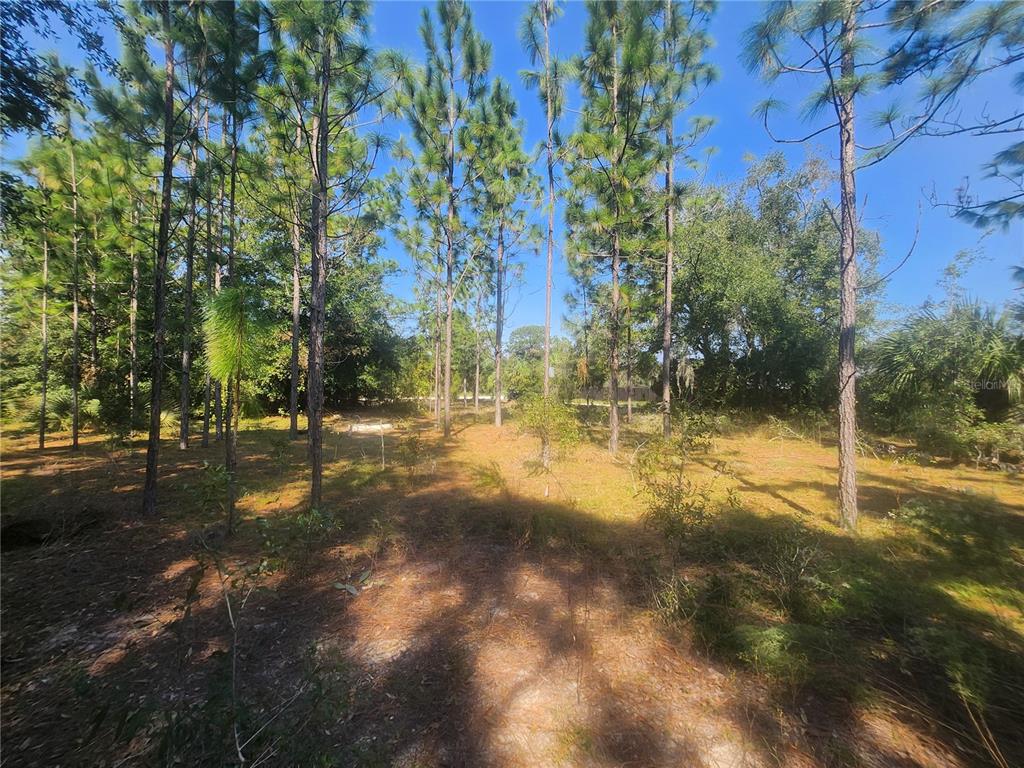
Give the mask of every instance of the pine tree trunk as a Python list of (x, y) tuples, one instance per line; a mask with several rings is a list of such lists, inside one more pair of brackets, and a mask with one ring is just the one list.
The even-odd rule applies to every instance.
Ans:
[[(855, 327), (856, 319), (857, 264), (856, 259), (856, 192), (855, 183), (856, 149), (854, 134), (854, 98), (852, 94), (843, 94), (839, 103), (841, 203), (839, 368), (839, 473), (838, 490), (841, 524), (845, 529), (855, 530), (858, 517), (856, 461)], [(854, 77), (854, 29), (852, 19), (846, 19), (842, 35), (841, 71), (844, 78)]]
[(609, 425), (610, 429), (609, 450), (613, 455), (618, 451), (619, 428), (618, 397), (619, 353), (619, 315), (620, 293), (619, 279), (620, 263), (620, 244), (618, 232), (614, 232), (613, 239), (611, 302), (611, 313), (609, 326), (610, 338), (609, 397), (610, 402)]
[(90, 271), (90, 295), (89, 302), (90, 324), (90, 367), (88, 381), (95, 386), (98, 373), (99, 362), (98, 347), (98, 325), (97, 292), (99, 261), (98, 228), (97, 218), (93, 213), (92, 228), (92, 241)]
[(170, 0), (164, 0), (161, 7), (165, 60), (163, 132), (163, 157), (160, 217), (154, 278), (154, 335), (153, 342), (150, 423), (142, 510), (145, 515), (155, 515), (157, 499), (157, 483), (164, 356), (165, 285), (170, 235), (174, 150), (174, 44), (171, 34), (171, 19)]
[(129, 383), (129, 404), (130, 434), (134, 435), (138, 418), (137, 409), (138, 405), (139, 369), (137, 327), (139, 287), (140, 279), (138, 257), (136, 249), (134, 232), (138, 224), (137, 212), (133, 207), (131, 220), (133, 233), (130, 242), (131, 283), (130, 290), (129, 321), (129, 352), (130, 360)]
[[(192, 322), (193, 306), (193, 281), (197, 218), (197, 192), (195, 178), (198, 165), (198, 144), (193, 140), (188, 168), (190, 176), (189, 188), (190, 206), (185, 258), (184, 309), (182, 339), (182, 365), (180, 395), (180, 424), (179, 449), (184, 450), (188, 448), (189, 440), (191, 390), (190, 390)], [(199, 116), (194, 113), (194, 119)]]
[(43, 234), (42, 297), (41, 322), (41, 343), (42, 341), (40, 380), (41, 384), (41, 397), (38, 446), (41, 451), (45, 446), (48, 370), (49, 365), (48, 356), (48, 298), (49, 286), (48, 282), (49, 262), (49, 246), (48, 233), (44, 227)]
[[(218, 214), (219, 218), (218, 231), (218, 255), (217, 262), (214, 268), (214, 292), (219, 293), (221, 289), (221, 282), (222, 278), (221, 263), (223, 256), (223, 236), (225, 224), (225, 212), (227, 192), (226, 185), (226, 177), (222, 167), (220, 177), (220, 185), (218, 203)], [(223, 390), (222, 383), (218, 380), (214, 384), (215, 441), (220, 441), (223, 437)], [(225, 110), (222, 117), (221, 138), (221, 157), (224, 156), (228, 131), (228, 116)]]
[[(235, 511), (237, 491), (237, 453), (240, 406), (240, 387), (241, 371), (237, 369), (227, 382), (225, 433), (225, 459), (228, 478), (227, 519), (227, 530), (230, 535), (235, 529)], [(227, 278), (229, 285), (234, 285), (239, 277), (236, 271), (236, 196), (238, 169), (238, 118), (236, 114), (231, 114), (231, 141), (229, 167), (228, 221)], [(232, 2), (231, 31), (232, 46), (234, 46), (237, 26), (234, 14), (234, 5)]]
[(316, 193), (314, 200), (314, 244), (311, 269), (310, 339), (307, 394), (308, 400), (307, 410), (309, 445), (312, 472), (311, 483), (311, 507), (318, 510), (322, 502), (322, 447), (324, 334), (327, 268), (327, 226), (329, 210), (328, 185), (328, 139), (329, 125), (328, 102), (332, 54), (330, 42), (325, 36), (323, 40), (322, 63), (318, 81), (321, 92), (317, 114), (314, 118), (313, 135), (313, 171)]
[(449, 130), (448, 135), (447, 180), (448, 198), (446, 240), (446, 287), (445, 294), (446, 306), (445, 329), (444, 370), (444, 436), (447, 440), (451, 435), (451, 372), (454, 299), (454, 262), (455, 258), (454, 239), (455, 195), (454, 179), (455, 167), (455, 132), (456, 128), (455, 105), (456, 96), (452, 69), (454, 65), (450, 63), (449, 76), (448, 111)]
[[(209, 153), (208, 148), (204, 154), (207, 162), (206, 175), (205, 217), (205, 233), (206, 237), (205, 248), (205, 277), (207, 297), (213, 297), (213, 243), (212, 230), (213, 208), (212, 187), (211, 183), (212, 171), (209, 161)], [(204, 384), (203, 418), (201, 442), (202, 447), (208, 447), (210, 435), (212, 384), (212, 378), (207, 365)], [(204, 112), (204, 131), (207, 146), (209, 142), (209, 118), (210, 114), (209, 101)]]
[(475, 321), (475, 362), (474, 385), (474, 415), (479, 415), (480, 375), (481, 346), (480, 331), (481, 307), (481, 295), (483, 288), (481, 288), (477, 295)]
[(625, 311), (626, 321), (626, 378), (627, 398), (626, 423), (631, 425), (632, 421), (633, 400), (632, 399), (632, 361), (633, 351), (632, 347), (631, 306), (631, 301), (627, 301)]
[[(610, 332), (609, 409), (609, 424), (610, 430), (609, 449), (612, 454), (617, 453), (619, 433), (618, 391), (619, 355), (618, 345), (619, 337), (619, 276), (621, 252), (619, 226), (621, 213), (616, 202), (612, 257), (612, 274)], [(613, 81), (611, 97), (613, 146), (618, 153), (619, 130), (618, 117), (619, 60), (617, 27), (614, 18), (611, 27), (613, 59)], [(616, 179), (619, 171), (617, 163), (613, 165), (612, 177)]]
[[(554, 219), (554, 165), (553, 142), (553, 110), (551, 84), (550, 30), (551, 3), (545, 0), (541, 12), (544, 30), (545, 105), (546, 115), (546, 157), (548, 192), (546, 273), (545, 294), (545, 323), (543, 369), (543, 398), (548, 401), (550, 395), (550, 354), (551, 302), (553, 279)], [(546, 471), (550, 469), (551, 461), (551, 448), (549, 436), (546, 430), (542, 432), (541, 456), (542, 465)]]
[(433, 407), (435, 426), (439, 428), (441, 424), (441, 357), (442, 349), (441, 334), (442, 330), (441, 309), (441, 302), (440, 266), (438, 263), (438, 269), (436, 277), (434, 337), (434, 374), (433, 397)]
[[(671, 438), (671, 357), (673, 305), (674, 243), (675, 208), (673, 199), (674, 181), (674, 128), (673, 123), (674, 109), (665, 127), (665, 142), (668, 153), (665, 171), (665, 193), (666, 197), (665, 216), (666, 250), (663, 297), (662, 382), (663, 435), (666, 440)], [(673, 0), (665, 0), (665, 9), (666, 17), (669, 21), (674, 10)], [(670, 55), (670, 61), (674, 56), (674, 50)]]
[(79, 446), (79, 421), (80, 417), (79, 404), (81, 377), (79, 328), (79, 240), (78, 217), (78, 192), (76, 158), (74, 147), (74, 139), (71, 128), (70, 111), (66, 115), (66, 126), (68, 142), (69, 157), (70, 182), (72, 197), (72, 259), (73, 263), (72, 306), (72, 450), (77, 450)]
[(301, 213), (297, 206), (293, 213), (293, 220), (291, 228), (291, 239), (293, 263), (292, 268), (292, 318), (291, 341), (289, 417), (289, 438), (295, 440), (298, 436), (298, 412), (299, 390), (299, 361), (301, 306), (301, 237), (298, 219)]
[(495, 426), (501, 427), (503, 418), (502, 409), (502, 369), (504, 309), (504, 281), (505, 273), (503, 225), (499, 222), (497, 245), (496, 296), (495, 345), (494, 401), (495, 405)]

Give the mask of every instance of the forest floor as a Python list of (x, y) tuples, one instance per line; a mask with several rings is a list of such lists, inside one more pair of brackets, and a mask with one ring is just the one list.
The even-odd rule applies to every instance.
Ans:
[[(4, 766), (266, 765), (271, 766), (919, 766), (1024, 765), (1024, 482), (1002, 472), (868, 455), (860, 460), (862, 523), (855, 537), (835, 527), (834, 447), (777, 425), (725, 431), (691, 469), (715, 514), (708, 525), (675, 538), (644, 522), (644, 493), (631, 459), (657, 427), (653, 414), (627, 428), (619, 458), (608, 457), (600, 425), (546, 477), (536, 472), (536, 439), (461, 410), (452, 440), (443, 441), (427, 419), (375, 411), (327, 419), (324, 509), (309, 513), (305, 441), (288, 442), (286, 419), (249, 421), (240, 436), (240, 524), (234, 537), (224, 536), (222, 443), (179, 451), (176, 440), (162, 443), (159, 516), (138, 516), (145, 458), (144, 439), (125, 447), (89, 433), (75, 455), (63, 433), (38, 452), (33, 435), (8, 428), (3, 440), (2, 698)], [(383, 434), (351, 428), (386, 423)]]

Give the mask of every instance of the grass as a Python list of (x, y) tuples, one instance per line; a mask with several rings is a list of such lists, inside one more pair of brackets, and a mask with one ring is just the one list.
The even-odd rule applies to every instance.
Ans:
[[(1024, 492), (1018, 477), (969, 467), (911, 463), (869, 453), (859, 459), (861, 523), (856, 536), (835, 526), (834, 449), (816, 428), (776, 423), (716, 424), (712, 444), (693, 451), (685, 463), (687, 515), (680, 524), (665, 508), (650, 516), (649, 480), (639, 468), (656, 441), (660, 418), (639, 408), (617, 458), (608, 457), (600, 416), (588, 422), (583, 442), (558, 457), (550, 477), (535, 472), (538, 442), (511, 422), (500, 430), (464, 411), (448, 444), (414, 416), (386, 435), (382, 460), (380, 435), (347, 435), (345, 419), (333, 419), (326, 441), (325, 508), (312, 512), (304, 507), (308, 481), (304, 443), (285, 441), (286, 419), (249, 420), (241, 436), (241, 531), (219, 556), (236, 568), (261, 562), (261, 588), (250, 611), (300, 611), (286, 632), (295, 635), (291, 683), (304, 691), (295, 705), (256, 741), (265, 748), (274, 743), (297, 764), (394, 765), (403, 729), (412, 734), (432, 709), (468, 719), (473, 708), (462, 688), (410, 690), (417, 677), (397, 668), (381, 683), (329, 642), (325, 621), (305, 614), (350, 597), (330, 584), (364, 581), (383, 595), (411, 577), (408, 564), (434, 550), (457, 562), (463, 553), (510, 546), (518, 569), (535, 562), (564, 565), (568, 585), (591, 571), (614, 584), (627, 615), (656, 617), (656, 631), (680, 653), (718, 665), (762, 698), (736, 693), (739, 708), (764, 707), (759, 719), (785, 718), (799, 729), (826, 733), (801, 747), (826, 764), (857, 766), (866, 749), (880, 750), (853, 724), (883, 716), (932, 746), (899, 745), (926, 766), (945, 753), (967, 764), (1010, 765), (1024, 760), (1024, 524)], [(116, 594), (125, 595), (124, 579), (169, 572), (167, 601), (179, 618), (169, 638), (221, 633), (204, 675), (217, 716), (197, 701), (168, 710), (124, 710), (121, 718), (141, 733), (164, 717), (163, 740), (176, 748), (192, 717), (207, 721), (196, 755), (231, 740), (225, 700), (223, 613), (207, 572), (186, 633), (180, 613), (190, 570), (190, 532), (209, 529), (219, 520), (219, 446), (179, 453), (167, 444), (161, 518), (137, 539), (132, 502), (141, 480), (141, 445), (113, 452), (99, 436), (89, 436), (79, 457), (56, 444), (40, 456), (28, 437), (4, 437), (4, 521), (46, 514), (78, 504), (119, 511), (79, 558), (103, 558), (104, 548), (162, 542), (161, 562), (127, 565), (117, 578)], [(44, 622), (36, 613), (71, 614), (99, 599), (107, 561), (96, 561), (97, 582), (76, 593), (77, 570), (62, 574), (20, 551), (4, 581), (5, 602), (30, 579), (57, 579), (38, 608), (18, 598), (4, 608), (5, 631), (27, 657)], [(556, 726), (554, 763), (574, 764), (596, 754), (622, 762), (615, 739), (626, 715), (616, 709), (614, 729), (595, 715)], [(454, 621), (459, 630), (421, 660), (431, 668), (441, 657), (473, 679), (472, 663), (460, 641), (477, 607), (432, 609), (407, 602), (401, 609), (427, 611), (431, 622)], [(98, 674), (88, 655), (66, 661), (51, 688), (53, 707), (63, 689), (89, 692), (90, 702), (126, 682)], [(500, 595), (513, 570), (494, 566), (494, 583), (463, 582), (443, 568), (428, 571), (457, 594)], [(253, 704), (237, 716), (245, 729), (257, 730), (275, 693), (286, 687), (279, 681), (248, 692)], [(767, 765), (788, 749), (745, 715), (740, 730), (762, 747)], [(84, 725), (91, 749), (126, 727)], [(404, 723), (366, 719), (405, 698)], [(47, 662), (35, 657), (28, 667), (16, 669), (14, 686), (41, 674)], [(639, 724), (626, 742), (634, 752), (657, 737)], [(21, 693), (10, 706), (40, 708), (40, 702)], [(595, 648), (615, 624), (590, 629)], [(671, 763), (650, 747), (645, 764)], [(466, 746), (434, 732), (422, 739)], [(350, 747), (340, 753), (330, 745), (344, 734)], [(513, 665), (521, 648), (512, 645), (503, 654)], [(247, 663), (260, 662), (264, 652), (253, 646)], [(545, 617), (565, 610), (557, 601), (546, 608)], [(125, 663), (124, 677), (138, 675), (139, 666)], [(551, 630), (557, 654), (569, 653)]]

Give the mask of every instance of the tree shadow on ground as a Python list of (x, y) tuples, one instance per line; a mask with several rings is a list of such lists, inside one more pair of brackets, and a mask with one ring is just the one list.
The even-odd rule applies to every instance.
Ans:
[[(949, 595), (946, 581), (964, 570), (965, 548), (982, 547), (989, 555), (971, 575), (993, 589), (1006, 584), (1021, 530), (1007, 522), (1008, 541), (987, 535), (989, 518), (924, 511), (910, 524), (924, 534), (908, 549), (895, 528), (891, 540), (861, 541), (786, 517), (733, 510), (682, 542), (669, 542), (637, 523), (597, 519), (576, 506), (512, 494), (498, 467), (467, 460), (428, 430), (386, 435), (382, 468), (379, 435), (328, 433), (324, 510), (314, 519), (305, 507), (304, 442), (280, 443), (281, 431), (262, 429), (241, 433), (242, 524), (234, 539), (222, 537), (220, 509), (202, 503), (202, 466), (220, 456), (220, 446), (180, 453), (166, 445), (160, 518), (135, 518), (142, 456), (120, 458), (130, 483), (111, 485), (107, 457), (91, 443), (69, 469), (88, 494), (71, 492), (54, 474), (34, 474), (28, 452), (15, 454), (25, 472), (17, 502), (42, 515), (88, 504), (103, 511), (101, 528), (5, 556), (3, 579), (5, 736), (17, 764), (223, 765), (239, 763), (273, 765), (798, 765), (929, 765), (938, 754), (983, 764), (988, 758), (963, 700), (984, 695), (986, 723), (1010, 763), (1024, 758), (1017, 722), (1024, 682), (1020, 633)], [(904, 738), (885, 741), (863, 715), (881, 708), (905, 729)]]

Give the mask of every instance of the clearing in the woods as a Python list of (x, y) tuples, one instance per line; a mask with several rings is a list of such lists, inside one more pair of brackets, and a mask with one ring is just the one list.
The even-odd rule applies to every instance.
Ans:
[[(223, 535), (221, 443), (181, 452), (165, 441), (158, 517), (139, 517), (145, 450), (91, 435), (74, 455), (66, 435), (55, 435), (44, 451), (34, 450), (34, 435), (8, 431), (3, 444), (3, 636), (4, 764), (13, 766), (254, 765), (311, 766), (1006, 766), (1024, 763), (1024, 483), (1004, 472), (923, 462), (897, 448), (867, 447), (860, 459), (863, 520), (857, 536), (841, 533), (835, 523), (835, 449), (830, 443), (780, 424), (722, 425), (712, 447), (686, 470), (706, 493), (711, 522), (675, 537), (646, 522), (644, 485), (631, 456), (659, 423), (652, 413), (626, 428), (627, 448), (616, 461), (604, 451), (600, 413), (583, 443), (557, 461), (550, 478), (538, 471), (536, 438), (463, 412), (447, 444), (426, 419), (366, 410), (328, 418), (324, 508), (310, 513), (305, 440), (288, 442), (286, 419), (248, 421), (240, 436), (241, 522), (234, 538)], [(973, 697), (984, 691), (985, 713)]]

